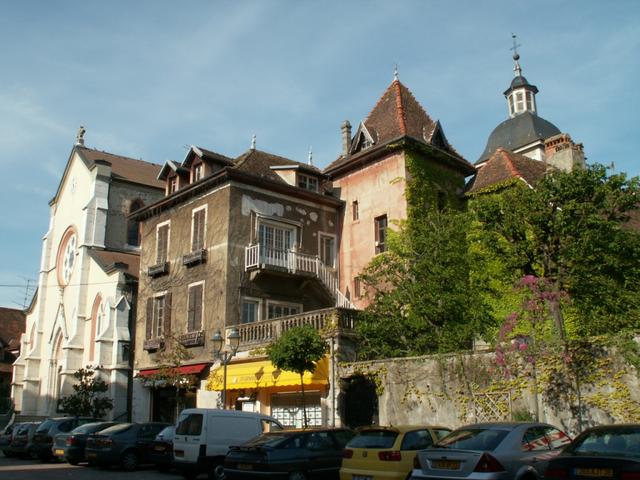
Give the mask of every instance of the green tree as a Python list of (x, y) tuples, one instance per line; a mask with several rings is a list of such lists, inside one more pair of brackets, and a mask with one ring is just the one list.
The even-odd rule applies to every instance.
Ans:
[[(580, 336), (611, 333), (624, 329), (640, 328), (640, 236), (632, 221), (636, 215), (640, 193), (640, 180), (636, 177), (628, 179), (625, 174), (608, 175), (606, 168), (599, 164), (568, 172), (556, 172), (549, 174), (535, 185), (535, 189), (511, 184), (494, 192), (476, 195), (470, 202), (470, 209), (474, 216), (473, 238), (479, 243), (477, 249), (484, 253), (487, 264), (494, 262), (502, 265), (500, 276), (514, 282), (528, 274), (549, 281), (551, 293), (566, 292), (572, 301), (563, 310), (557, 302), (550, 304), (551, 313), (560, 335)], [(502, 294), (497, 291), (494, 298), (499, 298)]]
[(78, 416), (90, 416), (96, 418), (104, 418), (105, 414), (113, 408), (113, 400), (103, 395), (108, 391), (108, 384), (95, 374), (99, 371), (99, 367), (94, 368), (90, 366), (75, 371), (72, 376), (78, 381), (73, 387), (74, 393), (70, 395), (63, 397), (60, 401), (61, 410), (69, 415)]
[(359, 354), (365, 358), (383, 358), (408, 356), (451, 351), (470, 347), (476, 335), (482, 331), (490, 321), (489, 310), (482, 300), (480, 286), (470, 275), (470, 257), (467, 237), (469, 224), (467, 214), (453, 209), (424, 208), (421, 215), (414, 215), (409, 221), (397, 223), (398, 231), (388, 231), (388, 250), (374, 259), (360, 276), (372, 301), (359, 317), (356, 327), (361, 338)]
[(297, 373), (300, 375), (304, 428), (308, 426), (306, 411), (306, 405), (303, 376), (305, 372), (314, 372), (316, 367), (316, 363), (321, 359), (327, 351), (327, 345), (318, 332), (310, 324), (298, 327), (294, 327), (286, 331), (275, 341), (267, 347), (267, 355), (271, 362), (276, 368)]

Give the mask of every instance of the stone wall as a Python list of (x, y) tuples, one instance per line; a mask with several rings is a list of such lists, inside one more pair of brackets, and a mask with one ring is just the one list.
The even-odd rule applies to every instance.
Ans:
[[(531, 378), (524, 376), (505, 381), (504, 375), (495, 365), (493, 352), (429, 356), (366, 362), (341, 363), (339, 367), (339, 377), (344, 380), (359, 375), (367, 376), (375, 386), (378, 397), (378, 411), (377, 420), (380, 425), (426, 424), (446, 426), (452, 428), (471, 423), (500, 420), (533, 420), (536, 413), (536, 398)], [(584, 384), (580, 390), (583, 405), (582, 428), (592, 425), (629, 422), (640, 422), (640, 379), (638, 371), (617, 354), (609, 352), (609, 358), (602, 358), (602, 364), (607, 365), (594, 383)], [(561, 402), (548, 392), (542, 377), (539, 381), (538, 416), (540, 421), (551, 423), (574, 435), (581, 429), (574, 405)]]

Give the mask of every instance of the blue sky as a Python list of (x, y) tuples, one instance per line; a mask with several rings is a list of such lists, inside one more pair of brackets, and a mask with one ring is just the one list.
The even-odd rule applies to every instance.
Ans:
[(19, 307), (25, 299), (25, 279), (37, 279), (42, 239), (49, 221), (48, 201), (56, 189), (80, 124), (87, 128), (86, 144), (90, 147), (160, 163), (169, 159), (182, 160), (187, 145), (195, 144), (235, 157), (248, 148), (255, 132), (258, 148), (304, 162), (311, 145), (315, 164), (322, 167), (337, 157), (341, 147), (340, 124), (346, 118), (354, 125), (364, 118), (393, 78), (393, 64), (398, 64), (400, 78), (434, 119), (439, 119), (451, 144), (473, 163), (481, 153), (491, 130), (508, 116), (502, 93), (512, 79), (511, 32), (517, 32), (524, 76), (539, 88), (538, 113), (584, 144), (588, 162), (615, 163), (615, 170), (639, 175), (640, 128), (638, 123), (640, 63), (640, 1), (598, 1), (374, 1), (238, 0), (232, 1), (40, 1), (0, 2), (0, 164), (6, 177), (0, 192), (0, 306)]

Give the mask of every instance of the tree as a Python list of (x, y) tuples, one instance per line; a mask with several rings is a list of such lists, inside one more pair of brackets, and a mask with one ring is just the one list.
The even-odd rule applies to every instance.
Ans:
[[(502, 277), (514, 281), (528, 275), (547, 280), (553, 293), (566, 292), (572, 301), (562, 310), (558, 303), (551, 303), (551, 313), (560, 335), (582, 336), (612, 333), (624, 329), (637, 329), (640, 324), (640, 234), (630, 221), (637, 217), (640, 194), (640, 180), (636, 177), (628, 179), (625, 174), (608, 175), (605, 166), (595, 165), (569, 172), (557, 171), (547, 175), (532, 189), (525, 186), (509, 186), (493, 193), (479, 194), (472, 199), (470, 209), (474, 216), (474, 235), (486, 257), (503, 265)], [(502, 292), (494, 292), (499, 297)]]
[(90, 416), (96, 418), (103, 418), (107, 412), (113, 408), (113, 399), (103, 396), (108, 390), (108, 384), (96, 375), (100, 368), (88, 366), (73, 373), (73, 377), (78, 381), (73, 387), (74, 393), (70, 395), (63, 397), (60, 402), (61, 410), (66, 413), (75, 416)]
[(318, 332), (310, 324), (298, 327), (294, 327), (286, 331), (275, 341), (267, 347), (267, 355), (273, 365), (277, 368), (282, 370), (291, 371), (299, 374), (301, 386), (304, 427), (308, 426), (303, 376), (305, 372), (313, 373), (316, 367), (316, 363), (323, 357), (327, 350), (327, 345)]
[(491, 321), (488, 308), (481, 298), (481, 285), (470, 275), (471, 265), (470, 247), (468, 241), (469, 220), (466, 213), (446, 208), (442, 210), (434, 206), (422, 209), (421, 214), (412, 215), (408, 221), (397, 223), (397, 231), (388, 230), (388, 250), (374, 258), (361, 275), (368, 296), (372, 297), (372, 302), (359, 317), (356, 328), (361, 338), (359, 355), (370, 359), (421, 355), (437, 352), (447, 352), (470, 347), (476, 335), (482, 332)]

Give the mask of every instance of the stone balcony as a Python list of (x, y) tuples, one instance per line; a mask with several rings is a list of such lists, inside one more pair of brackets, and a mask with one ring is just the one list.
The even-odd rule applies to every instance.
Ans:
[[(329, 308), (316, 310), (258, 322), (242, 324), (235, 326), (238, 330), (240, 337), (239, 351), (244, 351), (266, 346), (278, 338), (282, 333), (291, 328), (306, 325), (310, 325), (321, 333), (336, 329), (340, 333), (352, 333), (354, 328), (358, 311), (344, 308)], [(226, 328), (226, 337), (228, 337), (232, 326)]]

